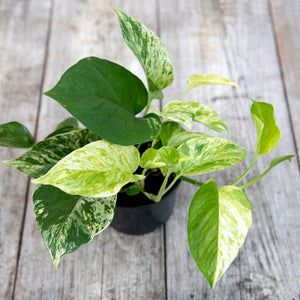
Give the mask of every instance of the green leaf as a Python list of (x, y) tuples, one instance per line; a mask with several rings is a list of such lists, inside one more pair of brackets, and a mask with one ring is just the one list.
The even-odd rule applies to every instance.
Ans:
[(172, 147), (164, 147), (157, 149), (151, 148), (147, 149), (143, 154), (141, 158), (140, 165), (141, 167), (146, 169), (163, 168), (167, 167), (167, 168), (170, 172), (174, 172), (179, 168), (179, 164), (181, 161), (185, 161), (190, 159), (192, 158), (188, 157), (181, 153), (176, 149)]
[(9, 160), (1, 162), (2, 164), (13, 167), (21, 171), (34, 178), (38, 178), (46, 173), (59, 161), (64, 157), (73, 151), (84, 146), (89, 143), (94, 141), (99, 140), (99, 137), (86, 129), (78, 129), (67, 133), (61, 134), (56, 135), (38, 143), (31, 148), (18, 158), (13, 160)]
[(147, 78), (151, 99), (162, 99), (163, 97), (161, 90), (170, 85), (173, 80), (173, 68), (170, 56), (164, 44), (152, 31), (147, 28), (140, 22), (134, 19), (116, 8), (115, 10), (118, 16), (123, 38), (128, 47), (130, 48), (139, 61), (145, 72)]
[(54, 132), (53, 132), (46, 137), (47, 138), (54, 136), (58, 134), (60, 134), (65, 133), (70, 131), (79, 129), (78, 125), (78, 121), (75, 118), (71, 117), (66, 119), (60, 123), (58, 125)]
[(181, 166), (178, 173), (182, 175), (195, 175), (207, 173), (214, 171), (220, 170), (238, 163), (247, 156), (247, 151), (240, 146), (232, 142), (222, 138), (214, 137), (205, 135), (188, 140), (178, 147), (178, 151), (188, 156), (194, 158), (187, 161), (181, 162)]
[(199, 122), (216, 131), (219, 132), (228, 134), (228, 130), (225, 124), (221, 119), (216, 112), (209, 107), (200, 103), (194, 102), (172, 101), (167, 103), (163, 110), (161, 114), (164, 118), (175, 121), (180, 122), (191, 128), (193, 121)]
[(237, 84), (234, 83), (229, 80), (218, 75), (212, 74), (194, 74), (190, 76), (189, 77), (187, 81), (186, 93), (192, 89), (200, 86), (209, 85), (229, 85), (236, 86), (237, 88)]
[(257, 132), (256, 151), (257, 155), (266, 154), (270, 152), (275, 148), (279, 141), (280, 137), (280, 131), (276, 123), (275, 115), (273, 106), (271, 104), (263, 102), (258, 102), (252, 99), (253, 103), (251, 107), (251, 116), (254, 123), (256, 127)]
[(218, 280), (233, 261), (244, 241), (252, 222), (252, 210), (251, 205), (245, 193), (237, 187), (233, 186), (225, 186), (218, 189), (214, 180), (209, 180), (197, 191), (193, 198), (189, 209), (188, 220), (188, 240), (191, 253), (199, 268), (213, 288)]
[(73, 118), (74, 117), (70, 117), (64, 120), (60, 123), (58, 125), (56, 129), (57, 130), (67, 127), (73, 126), (74, 127), (78, 127), (78, 123), (77, 119)]
[(42, 185), (36, 188), (33, 195), (33, 206), (35, 217), (45, 242), (50, 251), (55, 269), (57, 269), (58, 264), (62, 256), (75, 250), (92, 240), (94, 236), (104, 230), (111, 222), (113, 218), (116, 199), (116, 195), (106, 198), (84, 197), (76, 195), (70, 195), (52, 186)]
[(136, 118), (135, 115), (139, 113), (146, 105), (148, 100), (148, 94), (143, 82), (126, 69), (112, 62), (94, 57), (89, 57), (81, 60), (66, 71), (53, 89), (44, 94), (54, 99), (59, 103), (81, 122), (85, 126), (100, 137), (110, 142), (123, 145), (131, 145), (143, 143), (155, 139), (159, 134), (161, 124), (158, 116), (151, 114), (144, 118)]
[(130, 196), (134, 196), (140, 193), (141, 191), (141, 190), (138, 186), (134, 185), (129, 186), (126, 190), (126, 194)]
[(19, 148), (27, 148), (31, 147), (34, 143), (34, 139), (33, 137), (27, 128), (23, 125), (17, 122), (8, 122), (10, 123), (1, 124), (0, 127), (0, 146), (4, 147)]
[(133, 146), (121, 146), (102, 140), (94, 142), (74, 151), (62, 159), (45, 175), (33, 181), (33, 183), (52, 185), (57, 187), (67, 193), (74, 195), (80, 195), (86, 197), (107, 197), (118, 193), (123, 186), (128, 183), (142, 180), (145, 176), (133, 174), (136, 170), (139, 164), (139, 151)]

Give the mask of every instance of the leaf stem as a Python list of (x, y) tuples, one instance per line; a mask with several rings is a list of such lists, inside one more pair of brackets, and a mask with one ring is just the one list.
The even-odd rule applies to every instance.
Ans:
[(180, 176), (179, 179), (183, 181), (185, 181), (191, 184), (198, 186), (202, 186), (203, 184), (203, 183), (192, 179), (185, 176)]
[(168, 181), (169, 175), (170, 177), (171, 172), (168, 172), (166, 175), (162, 184), (155, 200), (154, 201), (154, 202), (158, 202), (162, 199), (161, 198), (165, 192), (167, 183)]
[(185, 97), (188, 92), (189, 91), (185, 91), (181, 98), (180, 97), (180, 101), (183, 101)]
[(239, 177), (233, 182), (232, 181), (231, 185), (236, 185), (245, 178), (252, 169), (254, 166), (259, 156), (260, 155), (256, 153), (256, 154), (253, 160), (247, 170)]

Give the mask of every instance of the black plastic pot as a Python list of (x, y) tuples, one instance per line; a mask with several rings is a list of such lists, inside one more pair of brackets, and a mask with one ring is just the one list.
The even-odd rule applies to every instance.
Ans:
[(168, 220), (173, 211), (176, 190), (181, 182), (177, 181), (174, 185), (162, 198), (160, 202), (156, 203), (150, 200), (141, 193), (135, 196), (129, 196), (125, 194), (118, 194), (117, 204), (116, 205), (114, 218), (111, 224), (113, 228), (120, 232), (135, 235), (139, 235), (149, 233), (153, 231)]

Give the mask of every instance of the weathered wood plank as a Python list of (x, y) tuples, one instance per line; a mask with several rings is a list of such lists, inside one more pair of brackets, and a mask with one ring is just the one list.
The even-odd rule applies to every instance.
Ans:
[(289, 110), (291, 117), (292, 124), (294, 132), (294, 136), (296, 141), (298, 154), (298, 159), (300, 159), (300, 118), (299, 120), (300, 106), (299, 96), (300, 94), (300, 88), (298, 83), (298, 79), (300, 75), (300, 45), (299, 41), (300, 31), (300, 6), (299, 1), (295, 0), (287, 2), (280, 0), (271, 1), (271, 6), (276, 38), (277, 45), (281, 63), (283, 79), (285, 86), (286, 94), (289, 106)]
[[(249, 149), (249, 157), (238, 166), (210, 175), (216, 179), (220, 186), (232, 182), (237, 176), (231, 172), (245, 170), (253, 157), (255, 146), (255, 130), (249, 114), (250, 102), (247, 98), (251, 96), (255, 99), (268, 101), (275, 105), (277, 120), (282, 133), (281, 142), (272, 155), (261, 157), (250, 178), (254, 178), (266, 168), (271, 158), (295, 152), (288, 111), (280, 74), (280, 67), (276, 52), (268, 1), (176, 1), (160, 1), (160, 22), (161, 36), (171, 53), (174, 63), (177, 77), (172, 88), (168, 89), (165, 99), (171, 100), (179, 98), (184, 90), (184, 83), (189, 74), (196, 73), (213, 73), (222, 75), (238, 83), (240, 87), (236, 89), (219, 86), (202, 88), (188, 95), (188, 99), (208, 104), (218, 112), (228, 125), (231, 134), (230, 138)], [(296, 160), (291, 164), (281, 165), (259, 183), (246, 190), (253, 207), (253, 225), (237, 259), (217, 284), (214, 290), (210, 289), (208, 284), (198, 270), (189, 252), (186, 235), (186, 224), (188, 207), (193, 194), (198, 189), (183, 183), (177, 198), (177, 204), (175, 213), (166, 225), (167, 269), (167, 290), (169, 299), (298, 299), (299, 294), (299, 238), (300, 226), (298, 216), (300, 211), (299, 202), (299, 172)], [(204, 181), (211, 176), (202, 176), (199, 180)], [(200, 130), (204, 127), (194, 126)]]
[[(41, 237), (32, 213), (32, 204), (27, 209), (19, 272), (16, 285), (15, 299), (164, 299), (165, 294), (163, 244), (163, 233), (162, 228), (146, 236), (133, 237), (118, 233), (110, 228), (97, 237), (89, 244), (82, 247), (74, 253), (63, 258), (56, 273), (53, 269), (50, 256)], [(139, 75), (144, 76), (136, 60), (122, 40), (117, 18), (112, 8), (117, 7), (136, 17), (140, 18), (150, 27), (155, 29), (156, 25), (155, 1), (101, 1), (97, 0), (79, 1), (56, 1), (54, 8), (51, 35), (47, 65), (44, 91), (53, 86), (65, 69), (83, 57), (93, 55), (115, 61), (126, 66)], [(43, 97), (39, 121), (38, 138), (42, 139), (67, 115), (65, 111), (51, 99)], [(149, 9), (144, 11), (146, 4)]]
[[(51, 1), (37, 1), (33, 0), (23, 1), (0, 1), (0, 116), (0, 123), (5, 123), (14, 120), (25, 124), (33, 134), (35, 127), (38, 105), (40, 94), (40, 84), (42, 79), (49, 14)], [(0, 299), (10, 299), (12, 295), (17, 264), (20, 237), (25, 203), (26, 199), (28, 179), (25, 175), (8, 167), (0, 166), (0, 173), (1, 182), (0, 187)], [(15, 150), (0, 148), (0, 160), (11, 159), (20, 155), (25, 150)]]

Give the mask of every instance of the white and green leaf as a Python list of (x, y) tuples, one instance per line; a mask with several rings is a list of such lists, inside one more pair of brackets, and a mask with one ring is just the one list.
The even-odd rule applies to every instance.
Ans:
[(186, 141), (178, 147), (178, 151), (189, 157), (194, 158), (187, 161), (180, 162), (180, 169), (176, 172), (181, 175), (195, 175), (207, 173), (225, 168), (234, 165), (238, 163), (247, 156), (247, 151), (242, 147), (228, 140), (221, 138), (204, 135)]
[(67, 193), (74, 195), (80, 195), (86, 197), (107, 197), (118, 193), (124, 185), (130, 182), (134, 182), (145, 178), (141, 175), (133, 174), (139, 165), (140, 158), (138, 150), (133, 146), (122, 146), (114, 144), (101, 140), (89, 144), (72, 152), (61, 160), (45, 175), (33, 181), (34, 183), (52, 185), (57, 187)]
[(116, 8), (115, 10), (118, 16), (123, 38), (128, 47), (130, 48), (139, 61), (144, 70), (147, 78), (151, 99), (162, 99), (163, 97), (161, 90), (170, 85), (173, 80), (173, 68), (170, 56), (163, 42), (150, 30), (140, 22), (134, 19)]
[(23, 125), (17, 122), (7, 122), (9, 123), (0, 124), (0, 146), (4, 147), (17, 148), (30, 148), (34, 143), (34, 139), (33, 137), (27, 128)]
[(161, 131), (160, 136), (162, 143), (163, 146), (167, 146), (176, 148), (185, 142), (186, 142), (191, 139), (198, 137), (209, 136), (205, 134), (198, 132), (189, 132), (184, 129), (179, 123), (171, 121), (167, 121), (162, 124), (162, 128)]
[(36, 144), (17, 159), (2, 161), (1, 164), (13, 167), (26, 174), (34, 178), (37, 178), (45, 174), (59, 161), (64, 157), (73, 151), (86, 145), (92, 142), (100, 139), (98, 136), (86, 129), (79, 129), (77, 130), (73, 130), (69, 132), (61, 134), (57, 134), (47, 139)]
[(237, 87), (237, 84), (236, 84), (229, 80), (225, 78), (218, 75), (212, 74), (192, 74), (194, 75), (190, 75), (187, 81), (186, 91), (185, 94), (186, 94), (191, 90), (197, 87), (203, 86), (206, 85), (229, 85)]
[(44, 240), (49, 248), (52, 257), (54, 268), (57, 269), (58, 264), (62, 256), (75, 250), (92, 240), (94, 236), (104, 230), (111, 222), (113, 218), (116, 201), (116, 195), (104, 198), (86, 197), (75, 195), (70, 195), (62, 191), (55, 187), (47, 185), (39, 185), (35, 190), (33, 196), (33, 207), (36, 220)]
[(270, 152), (275, 148), (279, 141), (280, 137), (280, 131), (276, 122), (274, 111), (274, 109), (272, 105), (268, 103), (256, 101), (252, 99), (253, 103), (251, 107), (251, 116), (254, 123), (256, 127), (257, 132), (256, 151), (256, 155), (266, 154)]
[(163, 109), (161, 115), (168, 120), (179, 122), (184, 124), (188, 127), (191, 128), (193, 122), (199, 122), (216, 131), (219, 132), (228, 134), (228, 130), (225, 124), (215, 111), (209, 107), (203, 104), (195, 102), (172, 101), (167, 103), (167, 104)]
[(188, 240), (191, 253), (199, 268), (210, 284), (213, 289), (217, 281), (231, 264), (236, 256), (245, 239), (252, 222), (252, 210), (251, 205), (245, 193), (237, 187), (233, 186), (225, 186), (218, 189), (215, 180), (209, 180), (197, 191), (193, 198), (189, 209), (188, 220)]

